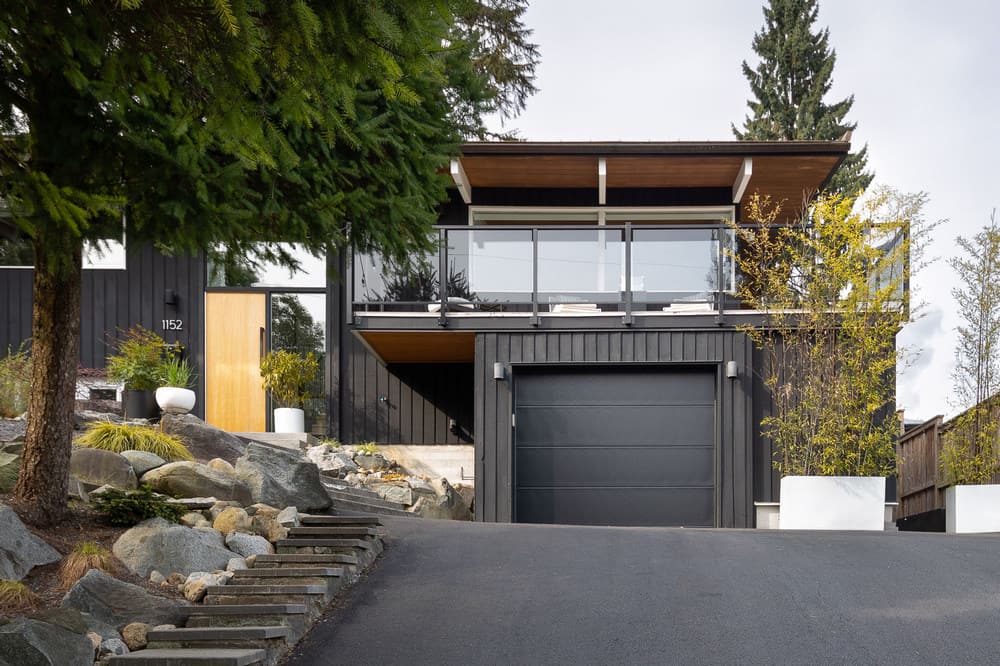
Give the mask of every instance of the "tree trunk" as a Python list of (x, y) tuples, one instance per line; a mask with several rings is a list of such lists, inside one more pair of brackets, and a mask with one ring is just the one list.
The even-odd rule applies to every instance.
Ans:
[[(34, 525), (50, 525), (64, 519), (66, 512), (79, 346), (82, 269), (82, 245), (78, 240), (72, 250), (71, 266), (49, 255), (54, 249), (46, 250), (43, 243), (36, 242), (33, 294), (32, 345), (32, 370), (26, 433), (19, 478), (15, 490), (15, 501), (23, 518)], [(60, 251), (66, 247), (60, 243)]]

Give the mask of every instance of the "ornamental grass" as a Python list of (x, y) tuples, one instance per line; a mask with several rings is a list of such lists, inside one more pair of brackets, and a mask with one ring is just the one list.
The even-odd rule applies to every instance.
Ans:
[(165, 433), (156, 428), (146, 426), (105, 422), (95, 422), (90, 424), (88, 431), (78, 438), (75, 442), (78, 446), (112, 451), (118, 453), (128, 450), (144, 451), (155, 454), (168, 461), (193, 460), (193, 456), (178, 436)]

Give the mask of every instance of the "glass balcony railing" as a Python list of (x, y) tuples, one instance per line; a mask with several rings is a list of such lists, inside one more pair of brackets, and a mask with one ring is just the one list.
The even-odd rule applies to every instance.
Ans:
[(393, 266), (376, 255), (355, 254), (353, 266), (353, 299), (355, 311), (459, 313), (488, 312), (575, 314), (606, 313), (716, 311), (735, 286), (734, 267), (727, 250), (733, 242), (733, 231), (723, 223), (700, 225), (668, 226), (640, 225), (515, 227), (501, 226), (440, 227), (435, 230), (437, 251), (416, 259), (405, 269)]

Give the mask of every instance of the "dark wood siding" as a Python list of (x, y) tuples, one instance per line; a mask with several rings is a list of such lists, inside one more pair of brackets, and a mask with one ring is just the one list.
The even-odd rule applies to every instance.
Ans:
[[(120, 334), (137, 323), (159, 334), (168, 342), (180, 342), (185, 346), (187, 357), (200, 378), (204, 373), (204, 263), (198, 256), (166, 257), (148, 245), (129, 252), (125, 270), (88, 269), (82, 272), (80, 362), (83, 367), (104, 368), (106, 358)], [(31, 337), (32, 270), (28, 269), (0, 269), (0, 310), (8, 319), (0, 328), (0, 349), (6, 351), (7, 345), (16, 346)], [(163, 331), (163, 319), (183, 319), (183, 331)], [(204, 394), (200, 381), (196, 389), (198, 401), (194, 413), (203, 415)], [(165, 304), (166, 289), (172, 289), (176, 295), (176, 305)]]
[[(342, 370), (339, 392), (347, 394), (348, 403), (342, 411), (343, 422), (333, 430), (345, 443), (372, 441), (391, 444), (458, 444), (471, 442), (473, 431), (473, 364), (394, 364), (387, 367), (354, 336), (347, 336), (348, 351), (347, 366)], [(452, 419), (455, 423), (454, 432), (450, 425)]]
[(736, 361), (740, 373), (736, 379), (721, 378), (717, 400), (718, 457), (716, 461), (717, 525), (727, 527), (749, 527), (753, 525), (753, 501), (757, 492), (753, 470), (756, 449), (760, 444), (754, 419), (753, 346), (744, 334), (728, 329), (724, 330), (658, 331), (625, 331), (510, 333), (480, 333), (476, 341), (475, 386), (476, 503), (478, 520), (508, 522), (512, 519), (512, 493), (513, 489), (511, 419), (512, 400), (510, 379), (499, 381), (493, 379), (493, 364), (590, 364), (711, 364), (721, 375), (726, 361)]

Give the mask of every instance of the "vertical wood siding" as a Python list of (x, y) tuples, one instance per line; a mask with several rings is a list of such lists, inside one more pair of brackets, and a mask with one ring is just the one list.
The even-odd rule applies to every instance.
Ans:
[[(339, 391), (349, 394), (349, 404), (342, 414), (343, 422), (336, 430), (343, 441), (350, 443), (368, 441), (392, 444), (452, 444), (471, 443), (473, 432), (473, 364), (382, 364), (355, 336), (348, 336), (349, 354), (348, 367), (343, 369)], [(456, 422), (456, 433), (449, 426), (450, 419)]]
[(749, 527), (753, 525), (753, 500), (763, 489), (756, 488), (755, 461), (760, 458), (753, 395), (755, 391), (752, 345), (744, 334), (730, 330), (716, 331), (624, 331), (517, 333), (480, 333), (476, 340), (475, 385), (476, 506), (478, 520), (508, 522), (512, 520), (512, 502), (514, 485), (511, 419), (513, 384), (516, 380), (516, 370), (503, 381), (493, 380), (493, 364), (607, 364), (722, 364), (731, 360), (737, 362), (741, 372), (737, 379), (722, 378), (718, 391), (717, 406), (718, 452), (716, 468), (718, 526), (727, 527)]
[[(159, 334), (168, 342), (179, 342), (185, 345), (187, 357), (198, 375), (196, 414), (203, 416), (204, 394), (200, 379), (204, 374), (204, 264), (200, 257), (166, 257), (148, 245), (129, 252), (125, 270), (86, 269), (82, 272), (80, 362), (83, 367), (102, 368), (118, 337), (131, 326), (139, 324)], [(31, 337), (32, 270), (0, 268), (0, 312), (8, 319), (0, 325), (0, 348), (5, 354), (8, 344), (15, 347)], [(183, 319), (183, 331), (163, 331), (162, 319)], [(177, 296), (177, 305), (164, 304), (166, 289), (173, 289)]]

